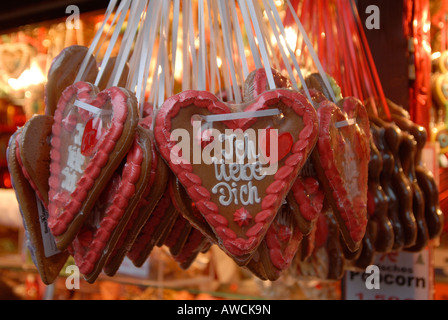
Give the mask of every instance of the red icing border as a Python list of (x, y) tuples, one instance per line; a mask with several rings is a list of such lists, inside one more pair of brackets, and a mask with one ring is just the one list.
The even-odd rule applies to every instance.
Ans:
[[(338, 210), (352, 240), (356, 242), (360, 242), (365, 234), (368, 219), (366, 206), (361, 210), (355, 210), (353, 203), (349, 200), (347, 191), (344, 187), (343, 175), (339, 171), (336, 165), (336, 156), (331, 146), (336, 142), (331, 139), (330, 130), (336, 122), (347, 121), (346, 115), (334, 104), (330, 102), (323, 102), (319, 107), (318, 112), (320, 127), (318, 145), (318, 149), (322, 166), (325, 172), (326, 177), (328, 178), (333, 189), (333, 195)], [(351, 128), (359, 128), (352, 126), (348, 126), (338, 129), (340, 130), (349, 131), (350, 134), (346, 134), (356, 145), (355, 151), (359, 157), (359, 161), (369, 162), (370, 158), (370, 148), (369, 139), (358, 129), (354, 130)], [(364, 185), (361, 181), (365, 181), (365, 186), (367, 186), (367, 181), (368, 169), (364, 172), (360, 172), (361, 178), (359, 184)]]
[(325, 196), (323, 191), (320, 186), (318, 181), (311, 177), (298, 177), (292, 186), (291, 190), (295, 200), (300, 208), (300, 213), (304, 219), (311, 222), (316, 220), (321, 211), (323, 207), (323, 201)]
[(275, 267), (281, 271), (286, 270), (290, 265), (296, 253), (303, 238), (303, 235), (300, 231), (297, 224), (295, 224), (294, 228), (295, 229), (291, 231), (293, 236), (286, 240), (287, 246), (283, 251), (281, 245), (286, 242), (282, 240), (280, 235), (279, 228), (284, 225), (275, 220), (274, 221), (267, 231), (265, 238), (267, 247), (268, 247), (270, 259), (274, 267)]
[[(95, 265), (103, 254), (103, 252), (116, 229), (127, 208), (128, 203), (135, 193), (135, 186), (139, 179), (141, 170), (141, 165), (143, 161), (143, 152), (138, 142), (138, 137), (135, 138), (134, 144), (127, 156), (121, 175), (116, 177), (120, 178), (119, 184), (116, 189), (116, 193), (113, 197), (112, 201), (104, 211), (104, 216), (101, 220), (100, 227), (95, 230), (93, 235), (91, 229), (84, 232), (82, 229), (73, 242), (71, 250), (76, 263), (81, 273), (86, 275), (91, 273), (94, 269)], [(106, 193), (110, 192), (109, 188), (104, 190)], [(95, 207), (92, 211), (95, 212)]]
[[(286, 107), (290, 107), (303, 119), (304, 127), (299, 136), (299, 140), (293, 145), (292, 154), (286, 159), (284, 167), (280, 168), (274, 178), (274, 182), (271, 186), (285, 181), (285, 186), (281, 188), (273, 188), (262, 201), (262, 211), (253, 215), (255, 223), (246, 233), (247, 239), (237, 237), (234, 231), (229, 228), (227, 219), (219, 213), (218, 206), (210, 200), (210, 193), (202, 185), (201, 179), (193, 173), (193, 167), (190, 163), (173, 164), (170, 160), (171, 149), (175, 147), (176, 142), (170, 141), (171, 121), (179, 112), (181, 108), (193, 105), (197, 107), (206, 109), (213, 114), (224, 114), (232, 112), (228, 106), (219, 101), (217, 97), (207, 91), (186, 91), (167, 99), (157, 114), (154, 132), (159, 151), (179, 180), (185, 187), (190, 197), (210, 225), (217, 236), (222, 241), (219, 245), (232, 256), (236, 257), (251, 253), (258, 247), (288, 191), (315, 145), (315, 138), (318, 134), (317, 115), (314, 108), (302, 94), (284, 89), (264, 92), (244, 111), (255, 111), (268, 109), (281, 101)], [(245, 130), (258, 120), (250, 118), (223, 122), (231, 129), (241, 128)], [(182, 177), (187, 174), (191, 177), (187, 180)]]
[(153, 236), (157, 229), (160, 224), (165, 217), (165, 212), (169, 207), (171, 203), (171, 199), (169, 193), (167, 186), (165, 192), (161, 199), (145, 224), (127, 254), (128, 258), (135, 263), (136, 261), (140, 259), (142, 254), (146, 247), (152, 240)]

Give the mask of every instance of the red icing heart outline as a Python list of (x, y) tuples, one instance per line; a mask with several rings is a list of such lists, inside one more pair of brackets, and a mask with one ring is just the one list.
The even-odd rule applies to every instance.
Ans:
[[(111, 254), (114, 247), (110, 247), (110, 240), (116, 232), (122, 229), (117, 227), (130, 217), (130, 214), (125, 214), (132, 199), (136, 196), (136, 192), (141, 193), (136, 186), (141, 177), (142, 165), (144, 161), (144, 152), (138, 141), (138, 137), (136, 137), (133, 147), (127, 155), (125, 163), (121, 172), (116, 172), (112, 180), (99, 198), (107, 197), (107, 202), (98, 201), (95, 207), (92, 211), (92, 214), (98, 214), (101, 218), (98, 226), (94, 230), (89, 226), (84, 225), (73, 242), (70, 250), (81, 273), (85, 275), (91, 274), (94, 270), (104, 251), (109, 249), (109, 255)], [(119, 238), (114, 241), (118, 242)]]
[[(201, 213), (210, 225), (220, 241), (219, 246), (238, 262), (237, 258), (254, 252), (262, 240), (299, 171), (304, 164), (315, 144), (317, 133), (317, 119), (315, 109), (302, 94), (288, 90), (280, 89), (273, 91), (265, 92), (256, 99), (245, 111), (254, 111), (265, 110), (281, 101), (285, 106), (293, 109), (295, 113), (303, 119), (304, 127), (299, 136), (299, 140), (294, 144), (291, 155), (286, 159), (285, 164), (277, 173), (274, 178), (274, 182), (267, 188), (267, 195), (261, 202), (262, 211), (253, 215), (255, 223), (246, 233), (246, 239), (237, 236), (235, 232), (229, 228), (227, 219), (220, 214), (218, 206), (210, 200), (210, 193), (202, 185), (201, 179), (193, 172), (193, 164), (182, 162), (178, 164), (170, 162), (170, 155), (177, 142), (170, 141), (171, 121), (183, 108), (193, 105), (198, 108), (204, 108), (212, 114), (222, 114), (231, 113), (231, 109), (210, 92), (200, 91), (186, 91), (167, 99), (157, 114), (154, 132), (159, 151), (163, 158), (168, 162), (171, 169), (176, 175)], [(244, 131), (258, 120), (251, 118), (223, 122), (228, 128), (233, 129), (240, 128)]]
[[(338, 159), (338, 155), (343, 155), (347, 161), (345, 151), (345, 145), (346, 141), (350, 141), (354, 146), (353, 151), (357, 158), (349, 159), (351, 163), (356, 165), (359, 175), (355, 182), (353, 178), (352, 183), (356, 183), (357, 190), (361, 190), (362, 195), (367, 195), (368, 164), (370, 160), (370, 135), (367, 136), (364, 132), (358, 125), (348, 125), (335, 130), (335, 124), (341, 122), (348, 121), (346, 114), (342, 112), (340, 108), (333, 103), (328, 101), (323, 101), (319, 107), (318, 112), (320, 128), (317, 149), (319, 153), (320, 163), (322, 167), (330, 185), (325, 188), (328, 195), (336, 200), (331, 201), (335, 215), (340, 222), (340, 226), (350, 250), (356, 251), (366, 231), (367, 221), (367, 199), (362, 200), (359, 196), (357, 199), (350, 200), (349, 196), (351, 192), (345, 188), (345, 182), (349, 179), (345, 176), (350, 173), (341, 169)], [(356, 120), (357, 123), (362, 119), (368, 123), (367, 113), (358, 113)]]
[[(91, 84), (84, 82), (78, 82), (64, 90), (55, 112), (51, 143), (52, 147), (50, 154), (51, 160), (50, 168), (49, 191), (49, 227), (58, 242), (58, 237), (67, 232), (71, 224), (79, 213), (84, 203), (88, 197), (89, 192), (95, 186), (95, 181), (101, 174), (102, 169), (106, 166), (109, 161), (109, 157), (116, 147), (117, 142), (121, 138), (125, 124), (129, 115), (128, 108), (128, 102), (129, 98), (123, 90), (117, 87), (113, 87), (98, 93), (96, 88)], [(57, 200), (59, 189), (61, 182), (59, 177), (62, 170), (60, 161), (61, 157), (60, 153), (61, 141), (60, 137), (63, 130), (68, 130), (76, 125), (76, 119), (70, 118), (63, 122), (63, 113), (73, 99), (101, 108), (110, 99), (112, 107), (112, 115), (111, 126), (107, 131), (103, 133), (101, 143), (86, 167), (82, 176), (77, 182), (75, 190), (70, 194), (64, 195), (64, 204), (61, 208)], [(90, 117), (90, 113), (84, 110), (78, 110), (79, 115), (85, 117)]]
[[(98, 129), (101, 125), (97, 123), (99, 121), (101, 124), (101, 120), (100, 118), (96, 118), (94, 119), (90, 119), (87, 123), (83, 134), (81, 146), (81, 154), (85, 156), (90, 156), (95, 150), (96, 145), (99, 141), (98, 133)], [(96, 123), (94, 126), (94, 122)]]

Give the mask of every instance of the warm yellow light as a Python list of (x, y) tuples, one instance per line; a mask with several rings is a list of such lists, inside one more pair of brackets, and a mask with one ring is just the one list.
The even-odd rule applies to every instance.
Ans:
[(433, 54), (432, 52), (431, 58), (432, 60), (437, 59), (441, 57), (441, 52), (434, 52)]
[(25, 70), (17, 79), (13, 78), (8, 79), (8, 83), (11, 88), (16, 91), (25, 89), (35, 85), (38, 85), (45, 82), (46, 78), (42, 71), (39, 67), (37, 62), (32, 61), (30, 68)]

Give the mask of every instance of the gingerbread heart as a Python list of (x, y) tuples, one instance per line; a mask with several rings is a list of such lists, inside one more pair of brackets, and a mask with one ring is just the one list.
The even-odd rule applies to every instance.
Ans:
[[(45, 203), (37, 196), (36, 189), (36, 184), (24, 174), (25, 170), (22, 166), (24, 159), (20, 151), (20, 147), (25, 140), (20, 138), (23, 133), (23, 128), (19, 128), (10, 138), (6, 154), (8, 165), (8, 170), (11, 176), (11, 180), (19, 206), (20, 214), (22, 218), (26, 241), (26, 245), (32, 260), (36, 267), (42, 281), (47, 285), (52, 284), (57, 278), (61, 270), (65, 264), (69, 255), (68, 250), (60, 251), (55, 248), (54, 240), (49, 230), (46, 222), (48, 214), (45, 208)], [(43, 158), (49, 158), (49, 148), (43, 148), (36, 154), (31, 153), (27, 156), (33, 156), (32, 160), (28, 157), (27, 161), (33, 162), (40, 167), (41, 171), (49, 171), (49, 161), (42, 161)], [(29, 135), (27, 139), (26, 143), (33, 143), (40, 146), (46, 142), (41, 141), (42, 135)], [(33, 118), (29, 120), (33, 122), (32, 126), (36, 126), (36, 119), (38, 126), (44, 124), (40, 119)], [(45, 127), (41, 131), (46, 132)]]
[(141, 267), (147, 259), (155, 246), (162, 246), (170, 232), (179, 214), (175, 207), (173, 206), (168, 186), (167, 186), (163, 195), (156, 207), (140, 231), (127, 254), (127, 256), (136, 267)]
[(299, 279), (328, 280), (340, 280), (345, 274), (345, 268), (346, 261), (340, 239), (340, 231), (336, 220), (332, 212), (328, 211), (320, 214), (316, 224), (315, 239), (315, 244), (313, 252), (310, 256), (303, 260), (298, 254), (293, 261), (291, 270), (293, 275)]
[(152, 122), (152, 116), (144, 117), (138, 125), (142, 127), (148, 132), (149, 138), (148, 142), (151, 148), (151, 170), (149, 180), (139, 202), (136, 207), (128, 223), (122, 233), (109, 259), (105, 264), (104, 271), (108, 276), (113, 276), (118, 270), (124, 258), (132, 246), (136, 238), (158, 204), (164, 192), (169, 176), (169, 170), (164, 162), (160, 159), (154, 144), (150, 129)]
[[(58, 104), (58, 108), (55, 112), (51, 141), (52, 148), (50, 155), (51, 159), (49, 185), (49, 226), (56, 239), (58, 248), (63, 249), (68, 247), (88, 217), (99, 196), (129, 150), (133, 143), (138, 121), (138, 110), (135, 96), (128, 90), (116, 87), (110, 88), (99, 93), (94, 85), (84, 82), (78, 82), (65, 90)], [(93, 131), (85, 131), (87, 123), (94, 123), (92, 127)], [(89, 150), (89, 153), (84, 153), (80, 150)]]
[[(275, 219), (272, 223), (267, 232), (264, 240), (257, 250), (259, 255), (259, 263), (262, 264), (265, 277), (266, 280), (274, 281), (278, 279), (282, 273), (284, 271), (288, 269), (299, 248), (299, 246), (303, 238), (303, 234), (298, 227), (298, 224), (292, 211), (288, 203), (285, 203), (277, 214)], [(254, 265), (255, 261), (251, 261), (247, 266), (249, 269), (258, 268)]]
[(172, 199), (174, 205), (179, 213), (186, 219), (197, 229), (201, 231), (211, 242), (215, 243), (219, 242), (215, 234), (210, 226), (192, 201), (184, 187), (181, 185), (178, 179), (172, 179), (169, 187), (170, 189), (170, 195)]
[[(326, 197), (334, 212), (349, 250), (353, 252), (358, 250), (366, 229), (367, 219), (367, 201), (368, 167), (370, 156), (370, 136), (358, 126), (358, 118), (350, 119), (336, 104), (324, 100), (318, 107), (319, 125), (319, 138), (317, 146), (312, 155), (313, 164), (325, 191)], [(363, 115), (359, 112), (358, 117)]]
[(53, 123), (53, 117), (45, 115), (34, 115), (24, 126), (20, 135), (19, 151), (21, 156), (17, 158), (21, 163), (23, 173), (35, 191), (37, 196), (42, 202), (45, 208), (48, 208), (48, 189), (49, 191), (48, 181), (50, 173), (49, 169), (50, 165), (50, 151), (51, 147), (49, 139)]
[[(149, 182), (152, 162), (152, 151), (149, 131), (139, 127), (132, 147), (122, 163), (98, 199), (89, 218), (84, 224), (73, 242), (71, 248), (71, 252), (80, 271), (89, 283), (93, 283), (115, 250), (116, 246), (122, 246), (129, 234), (126, 229), (133, 214)], [(125, 238), (121, 239), (122, 234)]]
[[(245, 265), (260, 243), (300, 170), (315, 145), (317, 137), (317, 119), (315, 110), (305, 97), (299, 93), (283, 89), (263, 93), (244, 108), (242, 113), (237, 113), (239, 119), (227, 120), (226, 116), (232, 116), (232, 111), (230, 107), (217, 99), (213, 94), (201, 91), (186, 91), (167, 99), (157, 113), (154, 133), (159, 151), (186, 190), (188, 194), (210, 226), (218, 239), (218, 245), (240, 265)], [(235, 146), (232, 133), (236, 133), (257, 138), (259, 133), (269, 128), (277, 129), (280, 134), (287, 131), (293, 138), (293, 146), (290, 153), (276, 164), (278, 169), (270, 175), (266, 170), (272, 169), (271, 163), (263, 167), (260, 153), (256, 151), (258, 143), (251, 140), (246, 144), (246, 148), (251, 149), (252, 164), (248, 162), (249, 152), (238, 153), (233, 151)], [(202, 140), (198, 139), (198, 132), (194, 132), (195, 119), (205, 119), (205, 125), (211, 125), (205, 117), (217, 115), (224, 121), (213, 122), (214, 133), (219, 135), (215, 140), (213, 158), (201, 157), (202, 149)], [(172, 137), (173, 132), (184, 134), (188, 142), (184, 142), (184, 148), (180, 148)], [(275, 116), (253, 117), (260, 111), (273, 111), (282, 113)], [(219, 155), (219, 147), (221, 151), (223, 141), (227, 146), (221, 154), (225, 156), (227, 163)], [(241, 149), (241, 139), (237, 142)]]
[(296, 216), (299, 228), (304, 235), (308, 235), (311, 231), (319, 215), (323, 208), (325, 195), (319, 181), (313, 177), (299, 176), (294, 183), (291, 190), (287, 197), (288, 203), (292, 207), (292, 211)]
[[(269, 90), (269, 86), (265, 68), (260, 68), (251, 72), (248, 76), (244, 84), (243, 88), (243, 97), (244, 101), (251, 101), (264, 92)], [(271, 68), (272, 74), (276, 88), (291, 88), (292, 86), (289, 80), (276, 70)]]
[[(48, 72), (47, 78), (47, 82), (45, 86), (45, 114), (53, 116), (54, 114), (58, 103), (64, 90), (75, 82), (78, 73), (82, 63), (88, 52), (89, 48), (84, 46), (74, 45), (65, 48), (54, 58)], [(98, 69), (95, 58), (92, 54), (89, 58), (85, 73), (83, 75), (82, 80), (87, 82), (94, 83), (98, 74)]]

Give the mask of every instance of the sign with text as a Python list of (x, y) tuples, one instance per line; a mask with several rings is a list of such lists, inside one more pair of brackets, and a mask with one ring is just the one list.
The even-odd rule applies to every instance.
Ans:
[[(369, 272), (357, 272), (347, 271), (342, 283), (343, 297), (346, 300), (432, 300), (434, 291), (432, 254), (431, 249), (427, 248), (417, 253), (400, 252), (378, 255), (374, 265), (378, 268), (368, 268)], [(372, 282), (378, 281), (377, 286), (372, 286)]]

